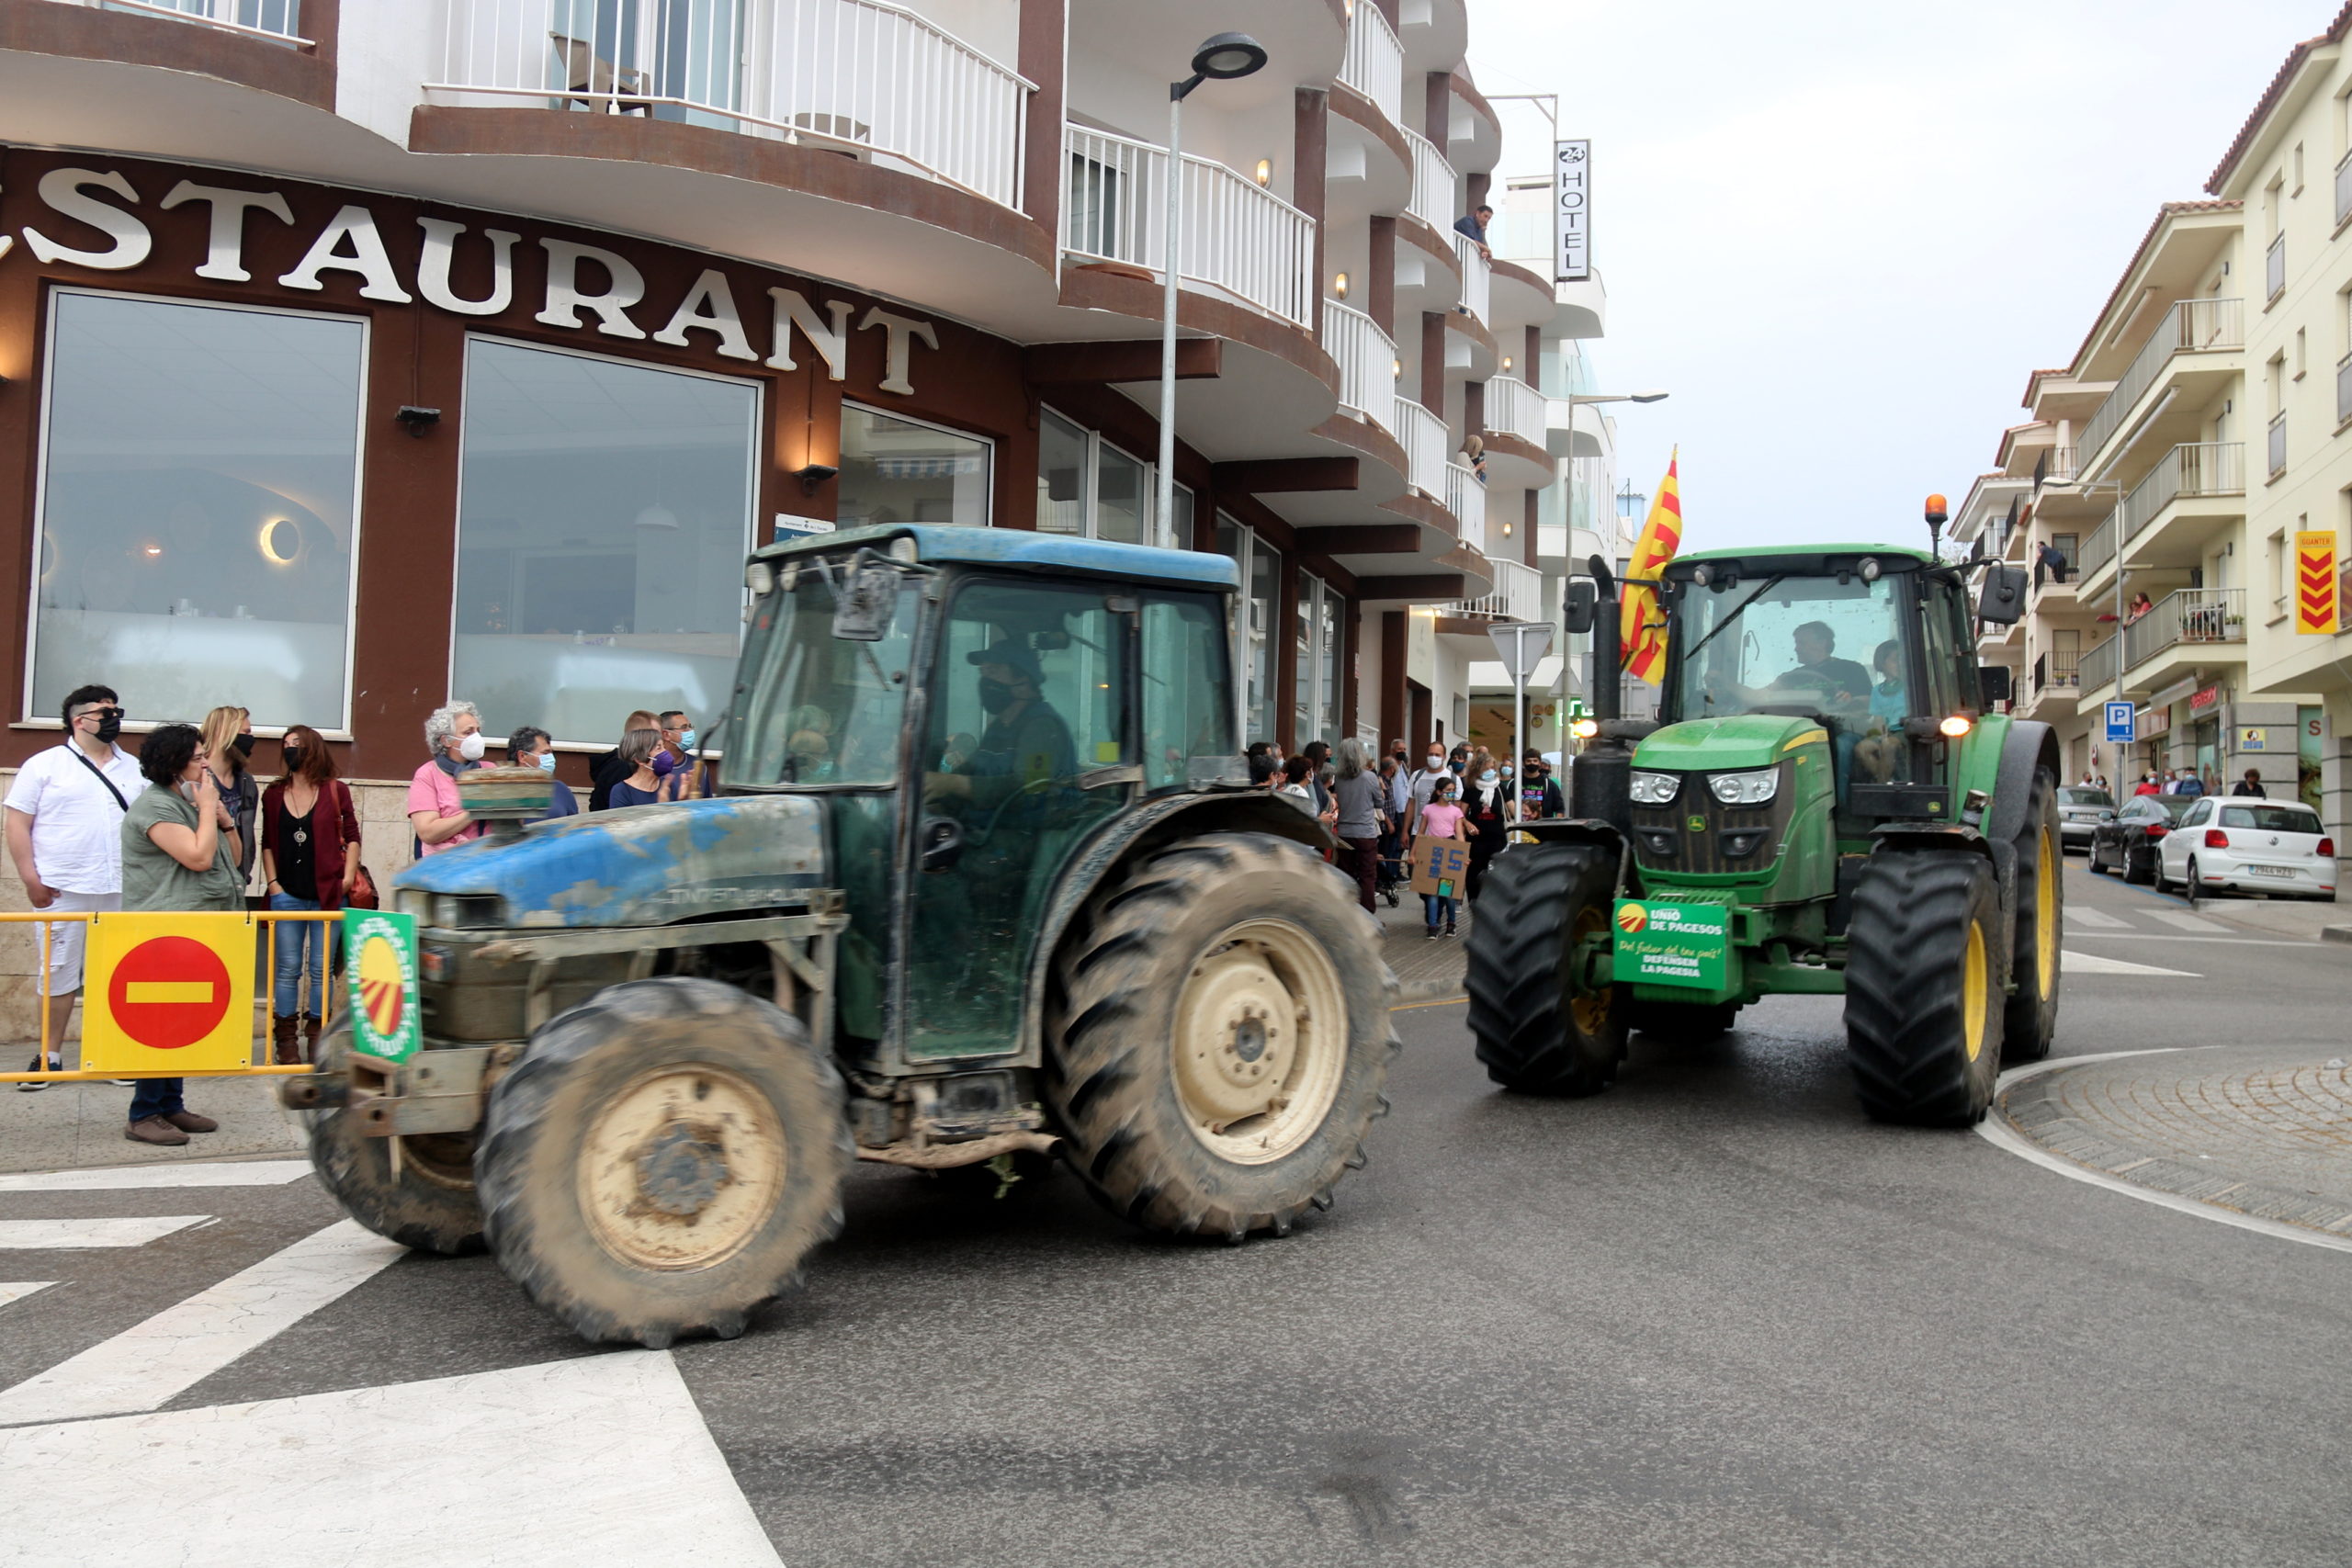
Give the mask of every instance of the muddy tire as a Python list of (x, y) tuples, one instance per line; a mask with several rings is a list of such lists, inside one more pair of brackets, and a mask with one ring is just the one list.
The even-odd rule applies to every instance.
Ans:
[(2059, 834), (2055, 777), (2045, 768), (2035, 772), (2024, 829), (2017, 841), (2015, 938), (2009, 969), (2015, 985), (2004, 1006), (2001, 1058), (2004, 1065), (2018, 1065), (2045, 1059), (2053, 1042), (2062, 987), (2064, 856)]
[(658, 1349), (688, 1334), (740, 1335), (753, 1310), (787, 1290), (811, 1250), (840, 1229), (842, 1179), (853, 1158), (838, 1070), (812, 1050), (805, 1026), (770, 1003), (713, 980), (659, 977), (616, 986), (548, 1023), (490, 1093), (476, 1168), (489, 1244), (503, 1270), (541, 1305), (589, 1341), (631, 1341)]
[(1494, 1082), (1518, 1092), (1575, 1096), (1596, 1094), (1611, 1081), (1626, 1050), (1628, 1007), (1618, 987), (1584, 987), (1571, 961), (1580, 942), (1609, 930), (1619, 860), (1596, 844), (1521, 844), (1498, 858), (1487, 874), (1479, 919), (1472, 927), (1466, 957), (1468, 1019), (1477, 1057)]
[(1628, 1032), (1645, 1034), (1663, 1043), (1672, 1044), (1698, 1044), (1713, 1041), (1732, 1030), (1740, 1006), (1736, 1003), (1700, 1005), (1652, 1002), (1634, 1002), (1626, 1005)]
[[(375, 1233), (412, 1249), (452, 1256), (480, 1252), (484, 1247), (484, 1221), (472, 1178), (474, 1139), (471, 1134), (426, 1134), (398, 1139), (362, 1135), (349, 1111), (337, 1108), (311, 1113), (309, 1149), (316, 1177), (353, 1219)], [(348, 1053), (349, 1023), (339, 1019), (321, 1036), (318, 1068), (322, 1074), (340, 1074)], [(400, 1176), (392, 1172), (392, 1145), (401, 1144)]]
[(1381, 955), (1376, 924), (1359, 906), (1354, 885), (1302, 845), (1269, 835), (1232, 832), (1193, 838), (1141, 862), (1076, 919), (1057, 954), (1043, 1080), (1069, 1167), (1108, 1209), (1149, 1230), (1238, 1241), (1253, 1233), (1283, 1234), (1311, 1206), (1325, 1207), (1344, 1171), (1361, 1166), (1367, 1126), (1387, 1109), (1381, 1091), (1397, 1042), (1389, 1021), (1396, 984)]
[(1863, 1108), (1875, 1120), (1922, 1126), (1967, 1127), (1982, 1118), (1990, 1103), (1998, 1069), (2002, 974), (1996, 883), (1990, 864), (1972, 852), (1885, 849), (1870, 859), (1855, 891), (1845, 1007), (1849, 1053)]

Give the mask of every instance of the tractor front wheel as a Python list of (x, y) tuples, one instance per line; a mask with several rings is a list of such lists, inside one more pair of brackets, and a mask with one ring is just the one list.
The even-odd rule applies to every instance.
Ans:
[[(413, 1135), (402, 1138), (364, 1135), (349, 1110), (339, 1107), (311, 1113), (309, 1150), (316, 1177), (350, 1216), (370, 1231), (413, 1249), (453, 1256), (481, 1251), (484, 1224), (472, 1177), (473, 1137), (469, 1133)], [(338, 1018), (321, 1040), (317, 1070), (322, 1075), (343, 1075), (349, 1058), (350, 1023)]]
[(1982, 1119), (1990, 1104), (1998, 1067), (2002, 975), (1996, 882), (1989, 863), (1966, 851), (1888, 849), (1869, 859), (1854, 896), (1845, 1008), (1849, 1052), (1863, 1108), (1875, 1120), (1926, 1126), (1968, 1126)]
[(1466, 953), (1468, 1021), (1477, 1056), (1495, 1082), (1518, 1092), (1577, 1096), (1595, 1094), (1611, 1083), (1626, 1051), (1627, 1010), (1615, 984), (1593, 975), (1592, 964), (1604, 962), (1619, 857), (1598, 844), (1525, 844), (1498, 858), (1489, 871)]
[(2015, 937), (2009, 966), (2015, 984), (2004, 1009), (2001, 1061), (2010, 1066), (2046, 1058), (2053, 1042), (2062, 980), (2062, 945), (2064, 919), (2064, 860), (2055, 798), (2057, 780), (2047, 769), (2036, 770), (2023, 829), (2015, 843), (2017, 855)]

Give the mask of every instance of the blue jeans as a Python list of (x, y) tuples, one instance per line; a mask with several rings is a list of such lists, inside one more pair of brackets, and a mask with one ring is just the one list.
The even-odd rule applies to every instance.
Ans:
[(1461, 899), (1424, 894), (1426, 925), (1429, 930), (1435, 931), (1456, 920)]
[[(334, 928), (326, 922), (288, 921), (275, 923), (275, 962), (272, 1010), (278, 1016), (291, 1016), (301, 1010), (323, 1017), (323, 1003)], [(270, 909), (276, 912), (303, 912), (319, 910), (320, 902), (279, 893), (269, 896)], [(300, 982), (307, 963), (310, 985), (307, 1009), (300, 1008)]]
[(135, 1123), (150, 1117), (166, 1115), (185, 1110), (183, 1095), (184, 1079), (176, 1077), (164, 1078), (144, 1078), (137, 1080), (128, 1116), (129, 1122)]

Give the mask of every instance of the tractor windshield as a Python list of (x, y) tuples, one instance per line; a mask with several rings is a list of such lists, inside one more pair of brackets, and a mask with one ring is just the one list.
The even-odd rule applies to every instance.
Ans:
[(1849, 573), (1846, 578), (1789, 575), (1745, 577), (1732, 586), (1687, 584), (1679, 596), (1674, 711), (1683, 720), (1764, 712), (1816, 716), (1848, 733), (1860, 733), (1911, 712), (1901, 608), (1907, 593), (1897, 574), (1882, 575), (1874, 582)]
[(782, 586), (756, 602), (744, 659), (751, 689), (742, 712), (747, 734), (729, 750), (727, 782), (739, 785), (877, 785), (896, 783), (920, 579), (903, 576), (888, 617), (877, 640), (836, 636), (835, 618), (843, 562), (803, 563), (789, 589)]

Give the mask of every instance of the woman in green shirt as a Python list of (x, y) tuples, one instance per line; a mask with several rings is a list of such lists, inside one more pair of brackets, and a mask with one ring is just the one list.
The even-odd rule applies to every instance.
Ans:
[[(128, 911), (242, 912), (243, 880), (237, 870), (242, 850), (234, 820), (224, 803), (198, 729), (186, 724), (159, 727), (144, 739), (138, 761), (149, 787), (132, 801), (123, 818), (121, 832), (122, 908)], [(213, 1132), (219, 1123), (185, 1109), (182, 1078), (141, 1078), (131, 1100), (126, 1136), (132, 1141), (165, 1145), (186, 1145), (188, 1134)]]

